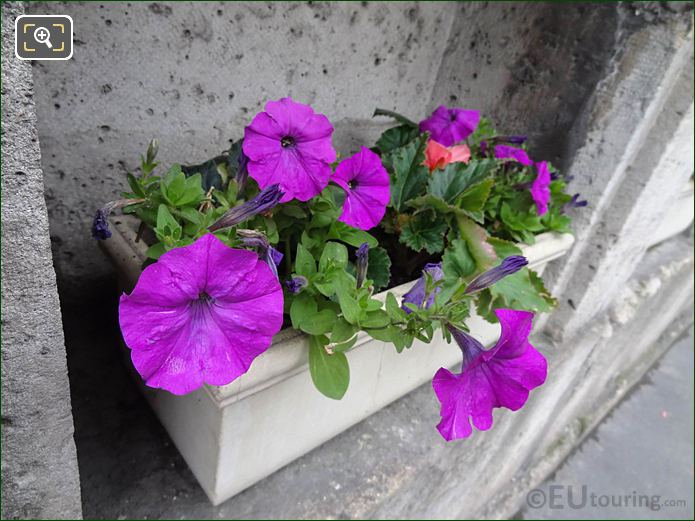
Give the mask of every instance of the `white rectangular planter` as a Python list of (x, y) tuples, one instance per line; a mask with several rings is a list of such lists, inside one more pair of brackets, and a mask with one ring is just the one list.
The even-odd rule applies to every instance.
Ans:
[[(249, 372), (227, 386), (219, 387), (207, 386), (183, 397), (141, 386), (148, 400), (213, 504), (219, 504), (360, 421), (429, 380), (439, 367), (451, 367), (460, 363), (461, 355), (457, 345), (447, 343), (440, 337), (429, 344), (415, 342), (412, 348), (398, 354), (393, 346), (361, 334), (354, 348), (347, 353), (350, 363), (351, 379), (349, 389), (341, 402), (328, 399), (315, 390), (308, 370), (308, 345), (306, 337), (294, 330), (286, 329), (277, 334), (271, 348), (254, 361)], [(137, 280), (145, 254), (145, 244), (135, 242), (135, 220), (129, 217), (112, 218), (113, 237), (101, 243), (118, 267), (125, 288), (131, 288)], [(522, 247), (533, 268), (541, 272), (547, 262), (567, 253), (575, 238), (568, 234), (544, 234), (537, 237), (536, 245)], [(497, 340), (499, 328), (475, 316), (468, 321), (473, 335), (487, 345)], [(409, 289), (411, 282), (389, 290), (399, 297)]]
[(671, 206), (667, 210), (665, 215), (659, 226), (655, 231), (650, 241), (651, 246), (659, 243), (682, 232), (692, 223), (695, 212), (695, 186), (692, 179), (690, 179)]

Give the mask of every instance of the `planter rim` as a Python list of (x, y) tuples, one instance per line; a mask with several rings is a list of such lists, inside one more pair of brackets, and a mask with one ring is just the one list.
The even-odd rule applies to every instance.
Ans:
[[(220, 410), (234, 402), (261, 391), (282, 381), (304, 372), (308, 372), (308, 339), (304, 334), (291, 328), (286, 328), (275, 335), (269, 349), (256, 358), (248, 372), (225, 386), (203, 385), (204, 392)], [(145, 260), (147, 247), (142, 241), (136, 242), (135, 238), (138, 221), (134, 216), (126, 216), (111, 217), (112, 238), (99, 243), (132, 287), (135, 283)], [(544, 233), (537, 236), (534, 245), (519, 245), (523, 253), (528, 259), (530, 268), (545, 264), (565, 254), (576, 240), (572, 234)], [(411, 281), (374, 295), (376, 299), (384, 301), (387, 293), (391, 292), (398, 298), (405, 294), (416, 281)], [(378, 342), (364, 332), (359, 332), (356, 344), (350, 351), (366, 348), (370, 342)]]

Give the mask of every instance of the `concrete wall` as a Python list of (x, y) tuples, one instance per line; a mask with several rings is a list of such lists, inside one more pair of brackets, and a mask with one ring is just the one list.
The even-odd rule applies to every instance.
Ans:
[(2, 54), (3, 72), (2, 99), (2, 422), (2, 519), (51, 518), (81, 518), (80, 491), (61, 316), (51, 254), (36, 122), (32, 76), (29, 64), (16, 59), (14, 52), (14, 21), (24, 11), (20, 4), (2, 2)]
[(394, 108), (418, 120), (440, 103), (477, 108), (495, 119), (504, 131), (531, 134), (533, 154), (566, 166), (573, 153), (570, 141), (575, 120), (620, 51), (620, 41), (646, 24), (657, 24), (681, 16), (682, 7), (657, 7), (648, 20), (644, 9), (614, 4), (603, 5), (518, 3), (390, 2), (223, 3), (218, 2), (102, 3), (30, 3), (30, 13), (66, 13), (74, 17), (76, 50), (70, 62), (36, 62), (34, 69), (47, 198), (56, 267), (64, 299), (77, 296), (112, 272), (89, 235), (93, 210), (123, 189), (125, 171), (134, 170), (149, 138), (160, 138), (162, 163), (199, 161), (223, 149), (231, 138), (236, 138), (266, 100), (291, 95), (326, 113), (336, 125), (335, 144), (345, 153), (373, 140), (387, 122), (370, 118), (374, 107)]

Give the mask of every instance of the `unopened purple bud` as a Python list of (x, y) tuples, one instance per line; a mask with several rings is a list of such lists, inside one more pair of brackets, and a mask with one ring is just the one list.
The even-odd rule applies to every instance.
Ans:
[(251, 248), (255, 248), (259, 257), (268, 265), (275, 276), (279, 278), (277, 269), (277, 265), (281, 262), (284, 255), (270, 245), (266, 237), (263, 233), (254, 230), (240, 229), (236, 232), (240, 238), (243, 245)]
[(571, 208), (576, 208), (585, 207), (589, 204), (587, 200), (579, 200), (580, 195), (581, 194), (577, 193), (572, 196), (571, 200), (564, 204), (561, 210), (562, 214)]
[(528, 136), (518, 135), (512, 135), (508, 136), (503, 136), (497, 139), (512, 144), (520, 145), (526, 142), (528, 138), (526, 137)]
[(95, 239), (100, 240), (105, 240), (111, 237), (112, 234), (109, 228), (108, 219), (108, 214), (102, 209), (97, 210), (97, 211), (93, 221), (92, 230), (92, 235)]
[(423, 274), (413, 286), (410, 291), (403, 296), (401, 307), (408, 313), (412, 311), (403, 304), (410, 303), (420, 307), (428, 308), (433, 304), (437, 293), (441, 291), (440, 287), (435, 288), (430, 294), (426, 295), (426, 274), (429, 274), (434, 282), (442, 279), (444, 275), (441, 262), (435, 264), (431, 263), (426, 265), (423, 271)]
[(528, 260), (522, 256), (509, 256), (504, 259), (501, 264), (481, 274), (472, 281), (466, 288), (464, 293), (469, 294), (482, 290), (494, 284), (500, 280), (519, 271), (528, 264)]
[(358, 249), (356, 253), (357, 262), (356, 263), (356, 275), (357, 282), (356, 287), (360, 288), (365, 280), (368, 269), (368, 256), (369, 250), (368, 243), (364, 242)]
[(459, 346), (463, 354), (463, 367), (470, 363), (484, 350), (484, 346), (476, 339), (462, 330), (457, 328), (450, 324), (446, 326)]
[(245, 186), (248, 176), (248, 166), (249, 158), (244, 153), (242, 148), (239, 152), (238, 163), (238, 169), (237, 173), (236, 180), (238, 187), (239, 192), (242, 192)]
[(480, 154), (484, 156), (486, 154), (488, 146), (486, 141), (481, 141), (480, 144)]
[(229, 210), (207, 229), (211, 231), (237, 225), (253, 217), (258, 214), (266, 212), (273, 208), (277, 205), (284, 194), (280, 189), (278, 183), (267, 187), (262, 191), (253, 199), (233, 208)]
[(276, 266), (280, 264), (281, 263), (284, 256), (284, 254), (273, 247), (269, 246), (268, 250), (269, 254)]
[(291, 293), (295, 294), (299, 293), (302, 289), (308, 285), (308, 280), (304, 277), (298, 275), (286, 281), (285, 280), (285, 284), (288, 289)]
[(112, 201), (106, 204), (96, 212), (92, 226), (92, 236), (98, 240), (105, 240), (111, 237), (112, 234), (109, 228), (108, 219), (111, 212), (117, 209), (144, 202), (146, 199), (119, 199), (121, 200)]

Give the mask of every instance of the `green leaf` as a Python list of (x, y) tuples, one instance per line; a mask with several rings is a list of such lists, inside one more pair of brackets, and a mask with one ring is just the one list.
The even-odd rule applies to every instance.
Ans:
[(400, 237), (400, 241), (415, 251), (420, 251), (424, 249), (431, 253), (436, 253), (444, 250), (444, 237), (448, 229), (448, 222), (437, 218), (433, 219), (427, 214), (421, 213), (410, 219), (402, 228)]
[(425, 159), (425, 151), (427, 140), (427, 135), (422, 135), (405, 146), (394, 150), (384, 156), (383, 161), (391, 176), (391, 204), (398, 212), (403, 208), (406, 202), (424, 192), (428, 177), (428, 168), (422, 164)]
[(384, 109), (376, 108), (372, 117), (381, 116), (385, 116), (390, 117), (401, 123), (410, 127), (419, 127), (416, 123), (404, 116), (400, 114), (393, 111)]
[(227, 155), (221, 155), (215, 157), (200, 164), (192, 165), (182, 165), (181, 170), (187, 176), (192, 176), (196, 174), (200, 174), (202, 190), (206, 193), (212, 187), (221, 190), (227, 179), (228, 175), (227, 168)]
[(343, 318), (338, 318), (335, 322), (332, 329), (331, 336), (331, 342), (335, 343), (339, 343), (344, 342), (348, 340), (354, 336), (359, 331), (358, 327), (348, 322)]
[(457, 216), (458, 229), (460, 237), (465, 241), (469, 251), (476, 264), (478, 273), (484, 271), (492, 267), (497, 261), (497, 256), (492, 245), (487, 242), (488, 236), (487, 232), (481, 227), (469, 218), (461, 216)]
[(360, 322), (360, 326), (364, 328), (382, 328), (388, 326), (390, 323), (390, 319), (388, 315), (385, 311), (380, 309), (368, 312), (365, 318)]
[(377, 291), (388, 286), (390, 279), (390, 273), (391, 261), (386, 250), (380, 246), (369, 250), (368, 259), (368, 263), (367, 278), (372, 280), (375, 291)]
[(522, 251), (514, 242), (508, 241), (495, 237), (488, 237), (488, 243), (492, 245), (499, 259), (503, 259), (509, 256), (522, 255)]
[(336, 313), (330, 309), (323, 309), (323, 310), (306, 315), (302, 315), (300, 319), (299, 328), (306, 333), (313, 335), (325, 334), (331, 331), (336, 321), (337, 317)]
[(305, 318), (317, 312), (317, 306), (316, 302), (312, 296), (305, 292), (301, 292), (293, 298), (290, 308), (290, 316), (293, 328), (300, 330), (300, 326)]
[(304, 276), (308, 279), (317, 273), (316, 262), (310, 252), (300, 242), (297, 247), (295, 263), (295, 272), (300, 275)]
[(407, 321), (407, 315), (405, 311), (400, 307), (396, 298), (393, 294), (389, 292), (386, 297), (385, 303), (385, 307), (386, 311), (392, 320), (396, 322), (403, 321)]
[(370, 248), (375, 248), (378, 244), (377, 239), (365, 231), (351, 227), (340, 221), (332, 223), (326, 238), (339, 240), (354, 247), (358, 247), (366, 242)]
[(489, 288), (493, 300), (493, 304), (495, 308), (503, 307), (517, 309), (523, 309), (535, 312), (544, 312), (549, 311), (556, 305), (554, 300), (543, 286), (542, 281), (535, 273), (532, 276), (530, 270), (525, 268), (518, 272), (502, 279)]
[(138, 181), (132, 174), (128, 173), (127, 178), (128, 183), (132, 191), (137, 197), (141, 198), (145, 198), (146, 194)]
[(447, 249), (442, 259), (442, 268), (446, 279), (452, 279), (467, 278), (476, 272), (476, 263), (469, 251), (466, 241), (459, 239), (455, 239)]
[(158, 242), (148, 248), (146, 252), (147, 257), (151, 259), (155, 259), (156, 260), (163, 255), (166, 251), (165, 245), (161, 242)]
[(329, 354), (325, 350), (324, 346), (328, 344), (328, 340), (323, 336), (311, 336), (309, 340), (309, 367), (311, 376), (315, 386), (320, 392), (329, 398), (339, 400), (343, 397), (349, 385), (350, 373), (347, 358), (344, 353), (336, 352)]
[(346, 268), (348, 261), (348, 255), (347, 248), (342, 244), (335, 242), (327, 242), (325, 246), (319, 261), (319, 270), (322, 272), (328, 271), (329, 267)]
[[(350, 323), (358, 325), (362, 316), (362, 309), (354, 296), (355, 290), (353, 278), (343, 271), (337, 273), (333, 283), (335, 293), (338, 299), (343, 317)], [(345, 276), (337, 276), (342, 273)]]
[(160, 185), (160, 189), (165, 200), (173, 206), (177, 206), (177, 201), (182, 197), (184, 190), (186, 178), (185, 177), (181, 170), (181, 166), (177, 164), (174, 164), (163, 179)]
[(489, 178), (474, 184), (465, 190), (457, 200), (458, 206), (466, 212), (471, 217), (478, 222), (482, 224), (484, 220), (484, 216), (483, 209), (492, 187), (494, 183), (493, 179)]
[(429, 193), (442, 199), (448, 203), (453, 203), (455, 199), (467, 189), (473, 185), (483, 180), (492, 173), (495, 161), (491, 159), (485, 159), (478, 161), (472, 161), (468, 164), (460, 163), (451, 163), (443, 170), (438, 170), (433, 173), (428, 184), (428, 191)]
[(406, 145), (419, 135), (419, 130), (415, 127), (408, 125), (402, 125), (386, 130), (377, 141), (376, 145), (381, 153), (381, 155)]

